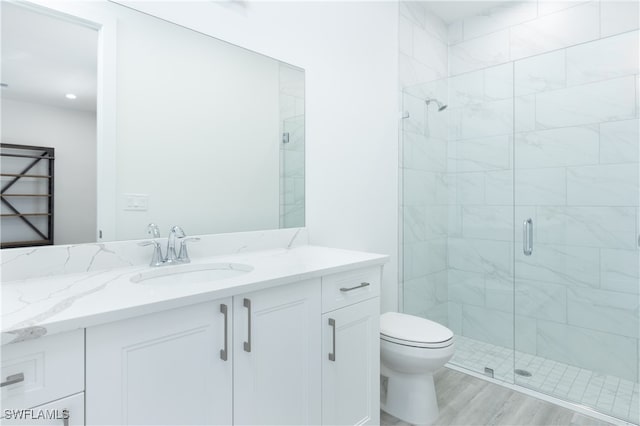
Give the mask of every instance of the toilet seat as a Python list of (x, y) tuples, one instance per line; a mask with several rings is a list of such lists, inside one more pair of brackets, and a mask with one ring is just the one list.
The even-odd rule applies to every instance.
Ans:
[(388, 312), (381, 315), (380, 320), (380, 336), (382, 340), (401, 345), (423, 348), (432, 348), (434, 349), (447, 347), (453, 344), (453, 332), (446, 327), (432, 321), (422, 318), (410, 315), (394, 312)]

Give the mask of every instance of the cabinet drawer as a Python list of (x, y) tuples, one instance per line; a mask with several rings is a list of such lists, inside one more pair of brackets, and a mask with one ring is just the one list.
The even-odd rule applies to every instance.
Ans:
[(360, 269), (326, 276), (322, 278), (322, 311), (327, 312), (333, 310), (374, 297), (379, 296), (380, 292), (381, 271), (381, 267), (371, 267), (373, 268)]
[(84, 383), (84, 330), (80, 329), (71, 332), (48, 336), (18, 343), (2, 346), (1, 379), (3, 383), (15, 379), (16, 383), (3, 386), (1, 390), (3, 409), (11, 409), (30, 408), (83, 391)]
[(4, 419), (0, 420), (0, 425), (5, 426), (81, 426), (85, 424), (84, 419), (84, 393), (81, 393), (29, 409), (23, 409), (3, 410)]

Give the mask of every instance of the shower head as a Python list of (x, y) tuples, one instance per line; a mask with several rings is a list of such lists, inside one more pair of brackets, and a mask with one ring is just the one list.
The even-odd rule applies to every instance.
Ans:
[(427, 107), (431, 102), (435, 102), (438, 107), (438, 111), (442, 111), (447, 108), (447, 105), (434, 98), (428, 98), (425, 100)]

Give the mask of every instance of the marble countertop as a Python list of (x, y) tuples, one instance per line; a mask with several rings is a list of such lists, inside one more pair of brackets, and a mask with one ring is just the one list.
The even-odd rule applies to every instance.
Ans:
[(2, 311), (1, 318), (2, 344), (13, 343), (38, 337), (96, 325), (244, 293), (318, 277), (359, 267), (383, 265), (389, 258), (385, 255), (314, 246), (302, 246), (289, 249), (276, 249), (238, 254), (192, 259), (192, 264), (223, 263), (235, 263), (252, 265), (253, 270), (245, 274), (216, 281), (171, 285), (147, 282), (133, 283), (130, 278), (144, 271), (168, 268), (173, 266), (153, 268), (147, 265), (118, 268), (107, 270), (2, 282)]

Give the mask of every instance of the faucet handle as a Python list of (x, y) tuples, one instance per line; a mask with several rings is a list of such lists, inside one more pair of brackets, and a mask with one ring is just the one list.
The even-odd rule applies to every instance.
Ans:
[(147, 227), (147, 232), (153, 236), (153, 238), (160, 238), (160, 233), (158, 225), (154, 223), (149, 223)]
[(148, 240), (137, 243), (140, 246), (148, 246), (153, 245), (154, 249), (151, 262), (150, 261), (150, 266), (159, 266), (163, 264), (163, 259), (162, 250), (159, 242), (155, 240)]
[(192, 241), (200, 241), (200, 237), (181, 237), (179, 238), (180, 242), (180, 247), (178, 255), (178, 260), (183, 263), (190, 263), (190, 259), (188, 254), (187, 247), (186, 243)]
[(181, 238), (187, 237), (183, 229), (179, 226), (175, 225), (170, 229), (170, 233), (172, 233), (176, 235), (176, 237)]

